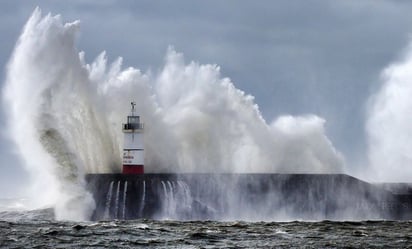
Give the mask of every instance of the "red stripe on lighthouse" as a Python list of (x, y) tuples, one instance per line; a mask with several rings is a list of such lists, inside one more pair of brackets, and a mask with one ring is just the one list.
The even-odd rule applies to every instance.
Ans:
[(125, 174), (144, 174), (144, 165), (123, 165), (123, 169), (122, 173)]

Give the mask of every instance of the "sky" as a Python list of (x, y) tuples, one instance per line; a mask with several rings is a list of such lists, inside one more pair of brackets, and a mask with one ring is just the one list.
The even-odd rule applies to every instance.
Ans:
[[(339, 1), (316, 0), (294, 1), (133, 1), (88, 0), (90, 1), (0, 1), (0, 87), (4, 82), (6, 66), (22, 28), (37, 5), (44, 13), (61, 14), (64, 22), (81, 21), (81, 28), (76, 47), (86, 52), (86, 61), (91, 62), (101, 51), (106, 51), (109, 60), (114, 60), (119, 56), (123, 57), (123, 65), (136, 67), (144, 71), (158, 72), (164, 64), (164, 57), (169, 46), (184, 54), (186, 61), (196, 61), (203, 64), (215, 64), (220, 65), (222, 76), (230, 78), (238, 88), (253, 96), (264, 118), (269, 122), (283, 114), (299, 115), (316, 114), (326, 120), (326, 132), (335, 147), (344, 155), (348, 168), (360, 167), (365, 161), (367, 147), (365, 128), (367, 103), (370, 96), (382, 86), (381, 73), (386, 67), (400, 58), (410, 42), (412, 31), (412, 1), (351, 0)], [(2, 133), (0, 139), (0, 188), (16, 190), (28, 177), (14, 153), (14, 146)], [(0, 112), (0, 127), (4, 126), (4, 115)], [(0, 197), (7, 196), (7, 191), (1, 191)]]

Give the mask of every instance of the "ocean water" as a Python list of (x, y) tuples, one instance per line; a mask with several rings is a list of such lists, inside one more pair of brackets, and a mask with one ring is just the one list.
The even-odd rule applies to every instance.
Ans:
[(0, 212), (0, 248), (7, 248), (405, 248), (412, 247), (412, 221), (304, 221), (272, 222), (220, 221), (186, 221), (164, 220), (122, 220), (75, 222), (54, 220), (52, 208), (32, 211), (6, 211)]

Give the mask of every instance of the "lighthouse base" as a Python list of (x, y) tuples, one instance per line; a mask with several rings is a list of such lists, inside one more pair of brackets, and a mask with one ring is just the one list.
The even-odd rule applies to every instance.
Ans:
[(144, 165), (123, 165), (123, 168), (122, 173), (125, 174), (144, 174)]

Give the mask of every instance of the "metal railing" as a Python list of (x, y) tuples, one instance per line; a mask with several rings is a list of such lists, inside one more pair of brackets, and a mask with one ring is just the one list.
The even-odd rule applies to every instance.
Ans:
[(142, 123), (125, 123), (127, 124), (123, 124), (123, 129), (126, 130), (133, 130), (142, 129), (144, 128), (144, 124)]

